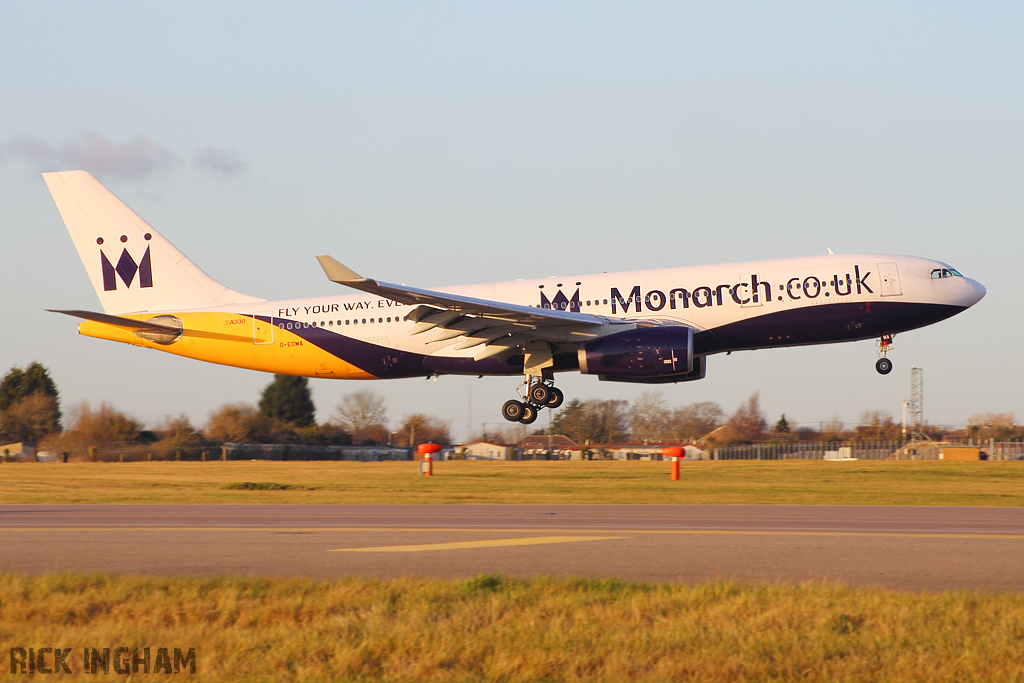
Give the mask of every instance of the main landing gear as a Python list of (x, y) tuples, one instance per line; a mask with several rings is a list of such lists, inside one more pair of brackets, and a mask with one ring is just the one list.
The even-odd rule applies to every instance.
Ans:
[(517, 392), (524, 400), (509, 400), (503, 405), (502, 414), (505, 419), (512, 422), (519, 422), (523, 424), (531, 424), (537, 419), (539, 412), (542, 408), (556, 409), (564, 402), (564, 394), (553, 385), (553, 381), (529, 376), (517, 387)]
[(893, 335), (889, 334), (883, 334), (878, 343), (878, 348), (879, 358), (875, 365), (876, 369), (879, 374), (885, 375), (890, 373), (893, 367), (892, 363), (886, 356), (887, 352), (892, 348)]

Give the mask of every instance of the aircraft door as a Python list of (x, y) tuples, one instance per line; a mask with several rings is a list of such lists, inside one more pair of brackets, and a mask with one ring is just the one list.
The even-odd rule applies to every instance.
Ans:
[(880, 292), (881, 296), (897, 296), (902, 294), (900, 280), (896, 262), (884, 262), (877, 264), (881, 285)]
[(253, 317), (253, 344), (260, 345), (272, 344), (274, 341), (274, 319), (271, 312), (257, 312)]
[(743, 274), (741, 277), (741, 282), (737, 287), (737, 296), (741, 302), (741, 308), (758, 307), (763, 305), (762, 298), (758, 290), (758, 276), (755, 274)]

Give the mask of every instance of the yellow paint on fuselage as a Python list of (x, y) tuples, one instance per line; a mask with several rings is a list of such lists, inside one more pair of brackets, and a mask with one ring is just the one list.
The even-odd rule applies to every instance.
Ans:
[(130, 344), (208, 362), (273, 373), (301, 376), (346, 379), (377, 379), (373, 375), (303, 339), (294, 333), (249, 316), (222, 312), (168, 312), (164, 313), (129, 314), (122, 317), (143, 321), (159, 315), (172, 315), (183, 322), (184, 334), (171, 344), (160, 344), (141, 337), (132, 330), (94, 321), (86, 321), (79, 324), (79, 333), (86, 336)]

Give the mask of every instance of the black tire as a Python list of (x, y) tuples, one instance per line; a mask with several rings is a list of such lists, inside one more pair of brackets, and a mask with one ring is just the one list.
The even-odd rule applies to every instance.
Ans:
[(892, 362), (886, 358), (880, 358), (876, 363), (875, 367), (878, 373), (884, 375), (888, 374), (892, 371), (893, 366)]
[(545, 406), (549, 401), (551, 397), (551, 388), (544, 384), (538, 383), (530, 387), (528, 394), (528, 399), (537, 406)]
[(522, 403), (513, 399), (508, 401), (503, 405), (502, 412), (502, 416), (507, 420), (513, 422), (520, 422), (525, 412), (525, 404)]
[(524, 409), (522, 417), (518, 420), (521, 424), (531, 424), (537, 420), (539, 412), (535, 406), (528, 404), (522, 404)]
[(551, 387), (551, 396), (546, 405), (546, 407), (553, 410), (561, 406), (564, 400), (564, 393), (555, 387)]

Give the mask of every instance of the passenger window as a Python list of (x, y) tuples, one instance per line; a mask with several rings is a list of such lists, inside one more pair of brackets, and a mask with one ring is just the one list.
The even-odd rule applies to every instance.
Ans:
[(366, 319), (362, 319), (362, 324), (366, 324)]
[(345, 325), (349, 325), (350, 323), (350, 322), (347, 318), (345, 321)]

